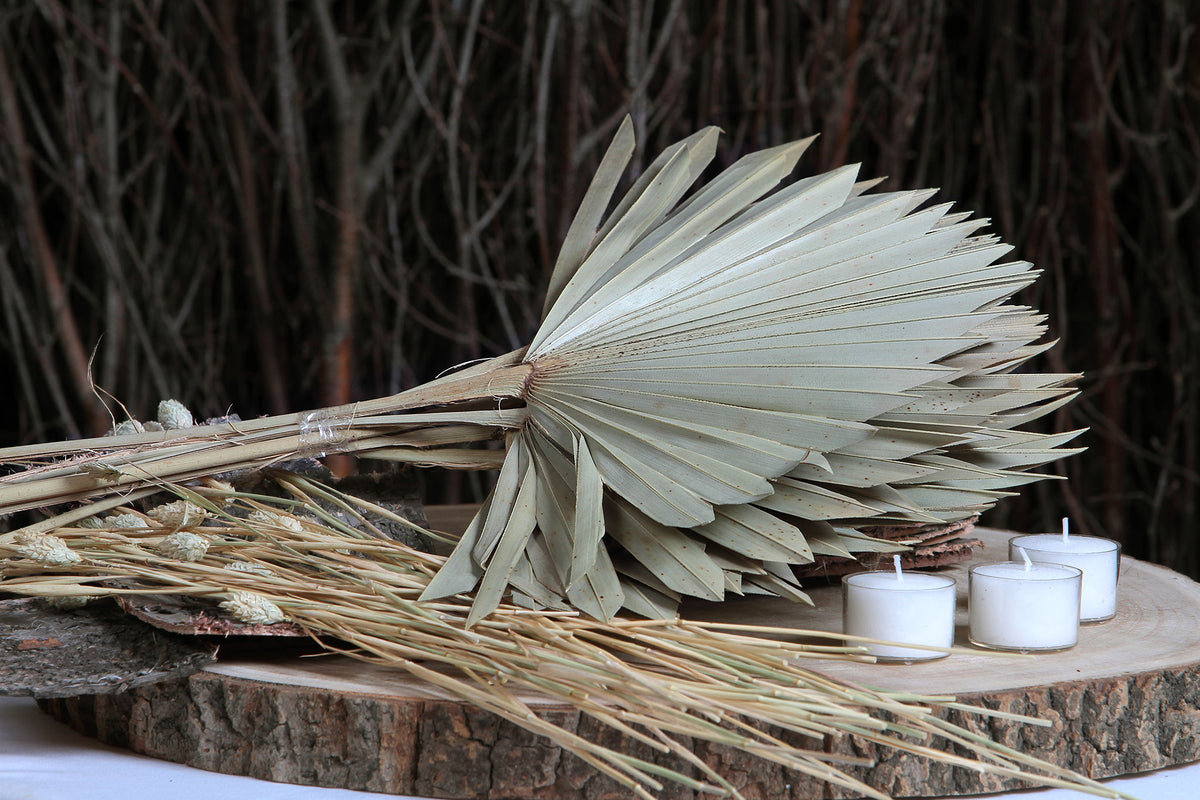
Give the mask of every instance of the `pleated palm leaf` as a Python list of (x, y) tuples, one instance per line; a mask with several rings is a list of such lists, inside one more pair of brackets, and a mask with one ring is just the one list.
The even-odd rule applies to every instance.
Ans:
[(932, 190), (870, 194), (852, 165), (782, 186), (811, 139), (747, 155), (684, 199), (714, 157), (718, 131), (706, 129), (665, 150), (617, 201), (613, 200), (635, 145), (627, 119), (602, 161), (562, 247), (547, 293), (543, 323), (529, 347), (391, 397), (331, 409), (191, 429), (0, 451), (0, 459), (38, 465), (0, 480), (0, 508), (27, 508), (107, 493), (116, 505), (131, 491), (313, 452), (359, 452), (427, 464), (471, 468), (494, 467), (497, 454), (473, 445), (503, 431), (507, 438), (496, 486), (423, 596), (427, 600), (474, 591), (470, 624), (489, 614), (507, 594), (528, 607), (577, 609), (604, 621), (623, 608), (647, 616), (670, 616), (684, 595), (718, 601), (729, 591), (805, 598), (788, 565), (813, 561), (813, 555), (896, 548), (855, 530), (867, 525), (947, 522), (977, 514), (1023, 482), (1043, 477), (1026, 471), (1073, 451), (1061, 447), (1075, 434), (1048, 436), (1016, 429), (1071, 398), (1071, 376), (1013, 372), (1040, 350), (1041, 318), (1008, 300), (1037, 277), (1028, 262), (998, 262), (1010, 248), (976, 231), (985, 223), (939, 205), (922, 209)]
[(570, 230), (550, 284), (543, 325), (523, 358), (530, 370), (523, 394), (529, 418), (513, 437), (495, 489), (424, 596), (429, 599), (477, 589), (473, 619), (488, 613), (510, 587), (528, 604), (553, 607), (564, 601), (603, 620), (624, 607), (644, 615), (670, 615), (681, 595), (720, 600), (728, 590), (766, 592), (804, 599), (786, 564), (811, 561), (813, 554), (893, 547), (856, 533), (854, 524), (947, 522), (980, 513), (1005, 494), (1001, 489), (1037, 478), (1022, 471), (1070, 452), (1058, 447), (1072, 437), (1014, 433), (1012, 429), (1070, 398), (1069, 375), (1013, 375), (1012, 370), (1040, 350), (1028, 344), (1041, 334), (1036, 317), (1005, 302), (1037, 276), (1027, 262), (994, 263), (1011, 248), (974, 232), (983, 224), (939, 206), (916, 210), (933, 192), (865, 194), (854, 167), (841, 168), (776, 190), (810, 140), (743, 157), (681, 205), (675, 206), (713, 157), (717, 132), (710, 128), (666, 150), (603, 218), (634, 143), (627, 123), (617, 135)]

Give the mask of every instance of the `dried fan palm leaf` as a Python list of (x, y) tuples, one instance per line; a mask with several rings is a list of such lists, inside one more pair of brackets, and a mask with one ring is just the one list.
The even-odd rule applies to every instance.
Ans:
[[(1035, 318), (1005, 302), (1037, 276), (1028, 263), (993, 263), (1010, 249), (975, 232), (981, 223), (948, 213), (946, 205), (914, 212), (928, 193), (859, 194), (853, 167), (810, 178), (765, 197), (791, 168), (805, 143), (755, 154), (733, 165), (685, 204), (634, 239), (619, 234), (646, 221), (622, 218), (658, 198), (678, 199), (680, 176), (696, 172), (685, 143), (670, 150), (601, 228), (595, 220), (591, 250), (579, 245), (584, 227), (573, 228), (575, 247), (556, 267), (554, 283), (562, 286), (524, 360), (534, 366), (523, 396), (530, 416), (515, 438), (530, 438), (533, 472), (557, 474), (538, 496), (538, 505), (571, 506), (572, 469), (595, 469), (608, 492), (605, 537), (643, 568), (623, 575), (623, 585), (653, 575), (649, 589), (715, 599), (765, 562), (804, 563), (815, 551), (848, 555), (853, 550), (889, 548), (853, 534), (853, 525), (949, 522), (979, 513), (1030, 476), (1022, 471), (1074, 451), (1057, 449), (1071, 437), (1039, 437), (1000, 469), (993, 451), (1007, 430), (1069, 398), (1071, 376), (1012, 375), (1035, 350), (1021, 350), (1040, 335)], [(571, 583), (566, 559), (551, 560), (556, 574), (534, 573), (548, 586)], [(744, 566), (714, 558), (708, 549), (740, 552)], [(608, 171), (588, 192), (594, 201), (613, 185)], [(628, 151), (621, 133), (609, 157)], [(486, 559), (475, 559), (470, 568), (492, 570)], [(514, 489), (499, 483), (492, 499)]]
[[(501, 468), (495, 488), (441, 570), (422, 592), (426, 602), (474, 591), (468, 622), (476, 625), (511, 595), (529, 607), (576, 608), (605, 621), (624, 608), (639, 614), (670, 615), (681, 595), (720, 600), (727, 591), (763, 591), (804, 599), (784, 565), (810, 562), (815, 556), (897, 548), (856, 532), (862, 526), (953, 522), (974, 516), (1037, 475), (1027, 471), (1075, 451), (1064, 446), (1076, 433), (1048, 436), (1015, 430), (1072, 398), (1071, 376), (1014, 372), (1042, 349), (1042, 317), (1009, 301), (1038, 275), (1027, 262), (1001, 260), (1011, 248), (978, 230), (985, 224), (941, 205), (923, 207), (933, 191), (871, 193), (853, 165), (783, 185), (811, 139), (746, 155), (684, 199), (715, 156), (717, 131), (710, 127), (666, 149), (620, 198), (616, 191), (635, 144), (627, 119), (604, 157), (563, 245), (548, 287), (543, 323), (528, 347), (394, 396), (305, 414), (0, 451), (0, 461), (28, 464), (29, 469), (0, 479), (0, 509), (31, 508), (267, 464), (299, 454), (354, 452), (457, 468)], [(506, 453), (473, 448), (482, 440), (504, 436)]]

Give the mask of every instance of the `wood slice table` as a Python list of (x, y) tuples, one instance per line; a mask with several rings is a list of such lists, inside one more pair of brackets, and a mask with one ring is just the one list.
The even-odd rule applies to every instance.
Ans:
[[(80, 731), (137, 752), (216, 771), (295, 783), (441, 798), (588, 800), (628, 797), (628, 793), (551, 744), (497, 718), (450, 699), (399, 672), (380, 669), (341, 657), (303, 658), (229, 657), (188, 678), (142, 687), (114, 696), (82, 696), (40, 702), (49, 713)], [(965, 703), (1043, 718), (1050, 728), (948, 712), (954, 721), (1020, 750), (1098, 779), (1200, 760), (1200, 585), (1163, 568), (1123, 558), (1118, 615), (1111, 622), (1083, 627), (1075, 649), (1020, 658), (967, 649), (935, 662), (896, 666), (814, 660), (811, 666), (839, 679), (882, 688), (955, 695)], [(824, 749), (874, 759), (874, 766), (854, 769), (856, 775), (895, 797), (957, 795), (1021, 788), (1021, 784), (871, 746), (847, 737), (829, 737)], [(831, 584), (813, 589), (814, 609), (776, 600), (746, 600), (692, 609), (692, 616), (811, 629), (840, 631), (840, 590)], [(833, 798), (853, 796), (731, 751), (697, 742), (696, 753), (718, 767), (749, 798)], [(544, 702), (536, 711), (585, 736), (617, 744), (614, 735), (568, 709)], [(942, 570), (959, 580), (957, 644), (967, 648), (965, 596), (968, 562)], [(1003, 560), (1008, 532), (982, 529), (976, 532), (986, 545), (974, 561)], [(670, 784), (661, 797), (692, 799), (692, 790)], [(628, 749), (649, 759), (660, 758), (645, 747)]]

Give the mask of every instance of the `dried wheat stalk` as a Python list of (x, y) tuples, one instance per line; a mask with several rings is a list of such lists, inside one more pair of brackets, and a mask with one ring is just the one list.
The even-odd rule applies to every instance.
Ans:
[[(641, 797), (650, 798), (669, 780), (721, 796), (742, 797), (723, 775), (691, 754), (689, 739), (732, 747), (877, 799), (887, 796), (843, 771), (847, 759), (823, 752), (825, 734), (846, 734), (973, 770), (1116, 797), (1121, 795), (1053, 765), (1026, 756), (937, 717), (939, 708), (1038, 724), (1038, 720), (958, 704), (950, 697), (874, 690), (833, 681), (804, 665), (810, 657), (870, 660), (854, 647), (841, 645), (833, 634), (682, 620), (593, 620), (575, 611), (533, 611), (508, 603), (499, 604), (490, 616), (469, 627), (472, 605), (469, 596), (431, 602), (420, 599), (432, 577), (444, 567), (444, 559), (384, 538), (368, 515), (392, 516), (385, 509), (285, 471), (271, 471), (271, 478), (286, 491), (283, 497), (248, 494), (208, 480), (190, 488), (172, 487), (179, 499), (141, 512), (127, 506), (108, 516), (56, 522), (53, 535), (29, 532), (0, 535), (0, 590), (64, 600), (111, 595), (180, 595), (255, 625), (294, 622), (329, 649), (397, 669), (553, 741)], [(532, 695), (570, 706), (635, 740), (678, 757), (678, 767), (663, 767), (580, 737), (536, 715), (526, 699)], [(770, 732), (778, 728), (812, 737), (811, 746), (784, 743)]]

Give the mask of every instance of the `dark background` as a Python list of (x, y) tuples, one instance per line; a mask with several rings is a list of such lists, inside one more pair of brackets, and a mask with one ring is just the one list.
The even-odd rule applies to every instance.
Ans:
[[(638, 166), (670, 142), (710, 123), (725, 129), (718, 161), (819, 131), (823, 134), (801, 163), (805, 174), (860, 160), (866, 175), (889, 175), (883, 188), (942, 187), (939, 196), (992, 219), (993, 228), (1045, 274), (1021, 300), (1046, 311), (1059, 344), (1036, 366), (1045, 371), (1084, 372), (1079, 399), (1045, 423), (1061, 430), (1086, 427), (1089, 451), (1052, 467), (1070, 480), (1042, 482), (1000, 505), (984, 522), (1029, 531), (1053, 529), (1069, 513), (1075, 530), (1120, 539), (1129, 553), (1196, 575), (1200, 332), (1196, 261), (1200, 246), (1200, 51), (1194, 2), (953, 2), (926, 0), (751, 2), (321, 2), (39, 0), (0, 8), (0, 371), (0, 445), (94, 434), (110, 425), (87, 374), (133, 415), (152, 418), (157, 400), (176, 396), (201, 416), (294, 410), (400, 391), (460, 362), (513, 349), (531, 337), (554, 254), (593, 168), (623, 114), (632, 114), (639, 137)], [(471, 499), (487, 476), (457, 474), (431, 482), (431, 500)]]

